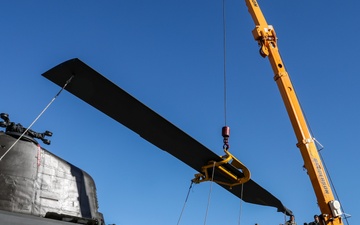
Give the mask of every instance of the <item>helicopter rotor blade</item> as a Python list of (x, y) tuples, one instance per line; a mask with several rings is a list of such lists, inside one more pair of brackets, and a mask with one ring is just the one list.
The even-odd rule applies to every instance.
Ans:
[[(71, 93), (133, 131), (149, 142), (172, 155), (188, 165), (197, 171), (201, 173), (201, 168), (210, 161), (220, 161), (221, 157), (216, 154), (165, 119), (145, 105), (77, 58), (73, 58), (60, 64), (42, 74), (43, 76), (62, 87), (71, 76), (74, 76), (65, 89)], [(221, 186), (246, 202), (261, 205), (276, 207), (278, 211), (289, 215), (293, 214), (278, 199), (251, 179), (243, 185), (243, 194), (241, 194), (241, 184), (230, 188), (222, 184)], [(238, 170), (234, 170), (230, 165), (225, 166), (240, 178), (244, 175)], [(221, 179), (221, 174), (214, 175)]]

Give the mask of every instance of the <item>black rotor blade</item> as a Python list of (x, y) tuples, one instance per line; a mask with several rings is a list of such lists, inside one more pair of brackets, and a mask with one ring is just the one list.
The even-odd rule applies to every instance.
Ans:
[[(221, 157), (216, 154), (194, 139), (136, 99), (77, 58), (75, 58), (64, 62), (46, 72), (42, 75), (53, 82), (62, 87), (72, 75), (74, 76), (70, 83), (66, 86), (66, 90), (135, 132), (143, 138), (161, 149), (169, 153), (199, 172), (201, 172), (202, 166), (207, 165), (209, 161), (220, 161)], [(226, 186), (222, 185), (225, 189), (229, 191), (246, 202), (262, 205), (276, 207), (279, 211), (289, 215), (292, 214), (277, 198), (256, 183), (251, 179), (243, 185), (243, 195), (241, 195), (241, 185), (235, 186), (231, 189)], [(230, 165), (226, 164), (227, 168), (239, 177), (244, 175)], [(219, 172), (214, 176), (221, 180), (226, 180)]]

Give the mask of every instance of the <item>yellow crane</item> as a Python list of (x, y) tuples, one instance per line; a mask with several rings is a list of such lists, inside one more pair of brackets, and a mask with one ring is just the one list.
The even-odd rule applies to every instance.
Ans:
[(343, 223), (341, 216), (342, 214), (341, 207), (339, 201), (335, 199), (321, 159), (314, 141), (315, 141), (310, 132), (295, 92), (292, 83), (281, 58), (278, 47), (276, 34), (273, 26), (268, 24), (256, 0), (245, 0), (249, 11), (256, 26), (252, 32), (255, 40), (257, 41), (260, 47), (260, 53), (262, 57), (268, 57), (274, 74), (274, 79), (277, 84), (283, 100), (293, 128), (298, 142), (297, 147), (299, 148), (304, 161), (304, 165), (310, 178), (317, 200), (321, 213), (321, 217), (324, 223), (328, 225), (342, 225)]

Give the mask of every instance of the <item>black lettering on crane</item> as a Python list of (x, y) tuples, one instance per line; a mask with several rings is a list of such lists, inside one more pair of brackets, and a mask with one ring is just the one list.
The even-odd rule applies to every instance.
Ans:
[(320, 182), (326, 194), (329, 194), (329, 189), (327, 185), (326, 181), (324, 177), (324, 175), (322, 171), (319, 163), (317, 159), (315, 157), (313, 160), (316, 166), (316, 170), (320, 179)]

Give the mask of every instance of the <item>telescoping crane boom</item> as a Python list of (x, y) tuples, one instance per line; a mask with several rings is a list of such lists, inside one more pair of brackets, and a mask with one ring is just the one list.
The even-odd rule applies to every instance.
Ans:
[(289, 76), (285, 68), (278, 49), (276, 33), (273, 27), (267, 23), (265, 18), (256, 0), (245, 0), (249, 11), (256, 26), (252, 33), (253, 33), (254, 38), (258, 43), (260, 47), (260, 53), (262, 57), (268, 57), (269, 60), (274, 73), (274, 79), (277, 84), (287, 111), (298, 142), (297, 147), (299, 148), (304, 161), (304, 165), (310, 178), (318, 203), (323, 221), (328, 225), (342, 225), (343, 223), (341, 217), (342, 213), (339, 201), (335, 200), (332, 190), (316, 146), (314, 140), (311, 135)]

